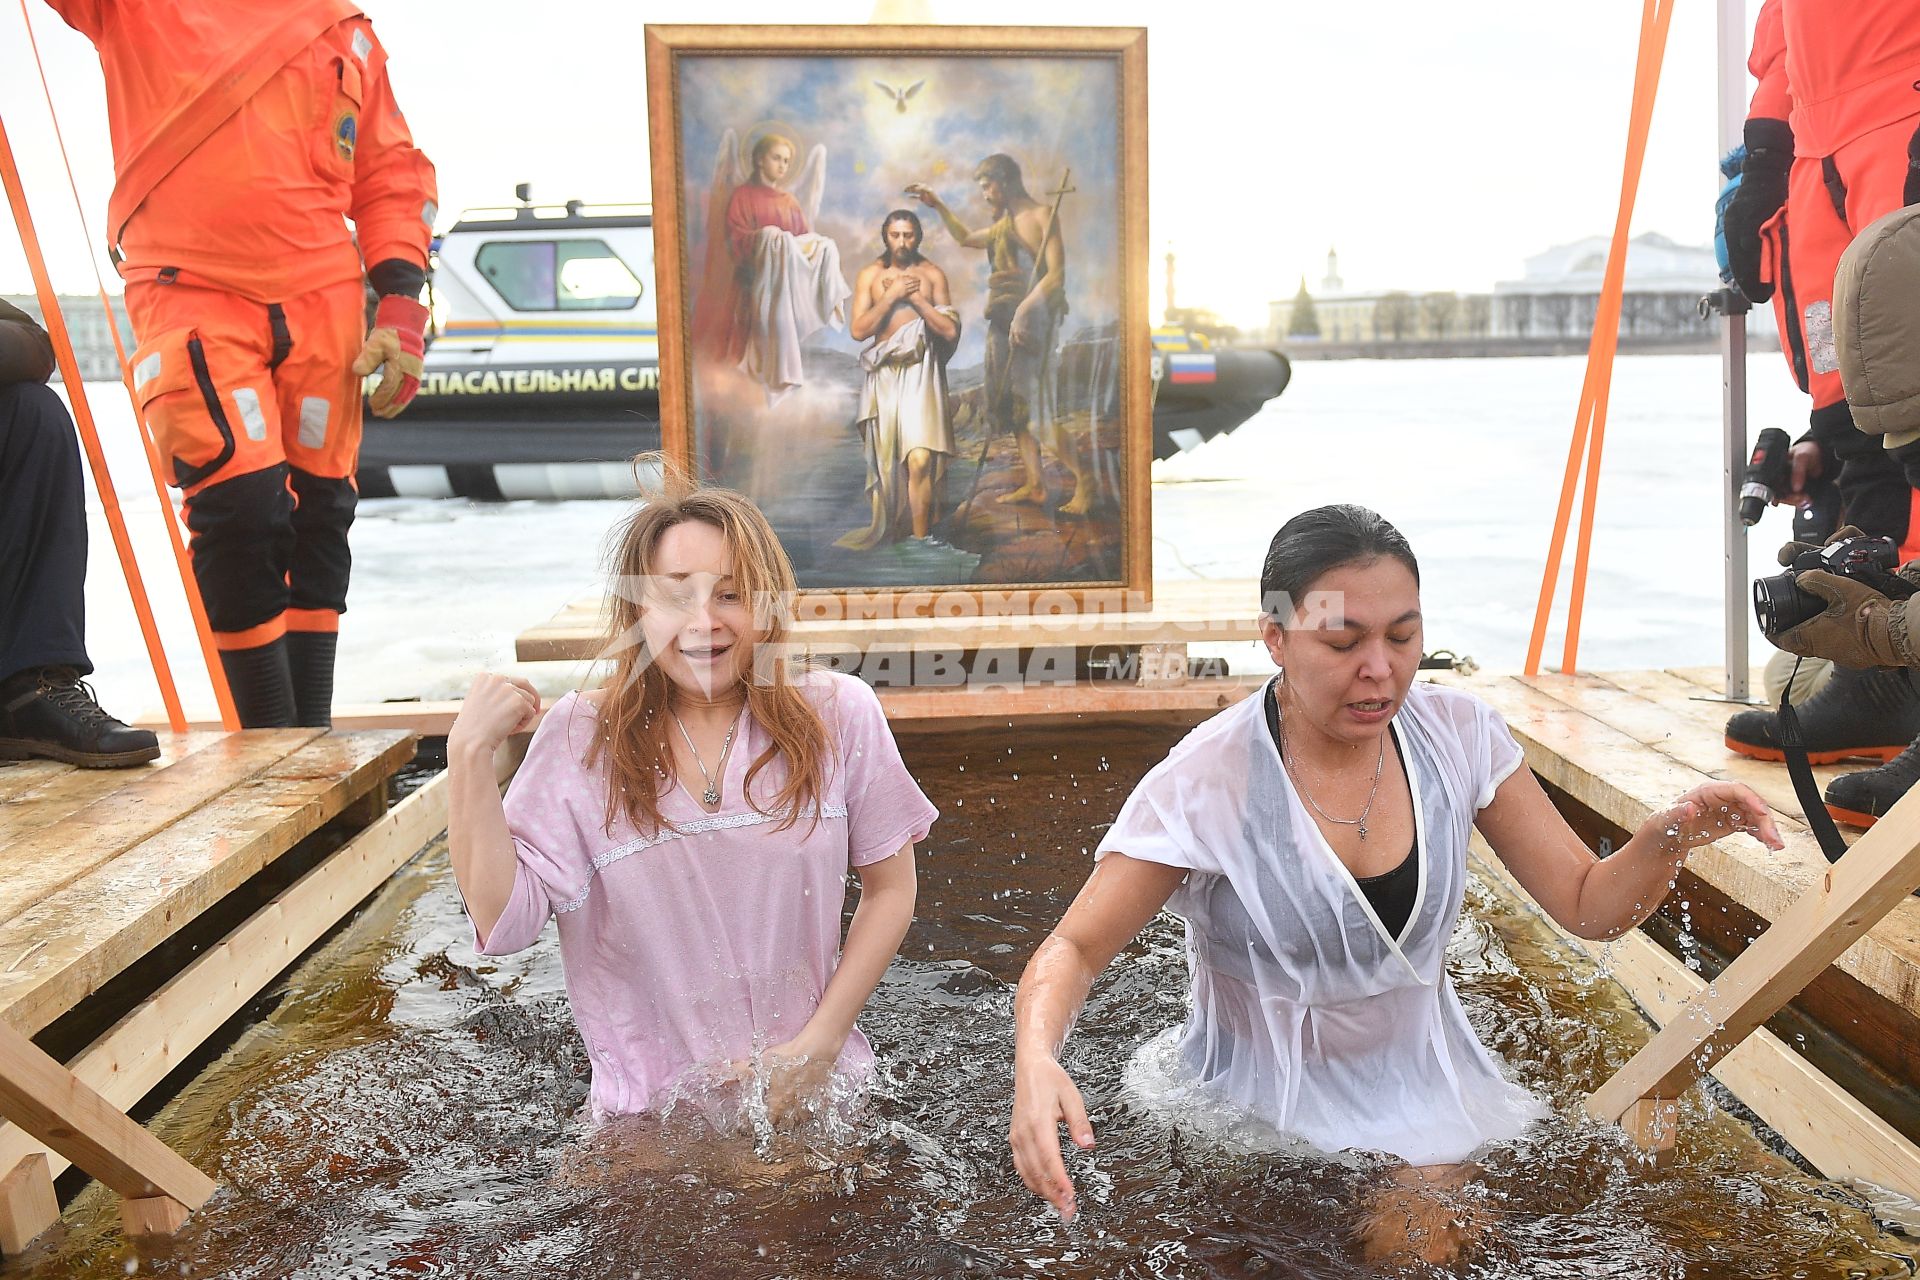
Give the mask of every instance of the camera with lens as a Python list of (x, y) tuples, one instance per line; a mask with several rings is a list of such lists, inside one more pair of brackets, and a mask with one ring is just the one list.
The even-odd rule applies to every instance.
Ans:
[(1798, 554), (1785, 572), (1753, 581), (1754, 608), (1762, 633), (1771, 639), (1823, 612), (1830, 605), (1827, 600), (1797, 586), (1796, 575), (1809, 570), (1820, 570), (1859, 582), (1893, 600), (1907, 599), (1916, 593), (1917, 587), (1894, 572), (1899, 563), (1898, 548), (1890, 538), (1858, 536)]

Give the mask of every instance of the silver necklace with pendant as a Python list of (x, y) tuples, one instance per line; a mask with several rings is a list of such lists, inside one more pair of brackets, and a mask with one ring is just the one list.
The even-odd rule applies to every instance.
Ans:
[[(701, 797), (704, 804), (709, 807), (718, 805), (721, 797), (715, 773), (708, 770), (690, 734), (678, 715), (669, 708), (669, 713), (673, 718), (696, 761), (706, 785)], [(716, 769), (722, 776), (740, 721), (738, 714), (726, 733)]]
[(1365, 806), (1358, 818), (1339, 818), (1329, 814), (1314, 801), (1296, 767), (1289, 758), (1286, 748), (1284, 730), (1284, 716), (1280, 714), (1276, 702), (1276, 720), (1280, 727), (1280, 752), (1284, 766), (1294, 779), (1296, 789), (1318, 815), (1327, 821), (1340, 825), (1357, 825), (1360, 839), (1364, 844), (1368, 835), (1367, 823), (1376, 798), (1384, 763), (1385, 734), (1381, 736), (1373, 779)]

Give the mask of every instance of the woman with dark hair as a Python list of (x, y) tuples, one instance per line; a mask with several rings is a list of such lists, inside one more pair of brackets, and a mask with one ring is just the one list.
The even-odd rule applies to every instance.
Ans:
[[(1082, 1149), (1095, 1143), (1082, 1098), (1057, 1057), (1094, 978), (1164, 905), (1185, 919), (1192, 986), (1189, 1018), (1158, 1043), (1178, 1079), (1276, 1131), (1321, 1149), (1384, 1151), (1406, 1163), (1390, 1196), (1464, 1180), (1463, 1162), (1486, 1142), (1513, 1138), (1545, 1111), (1540, 1101), (1508, 1079), (1469, 1025), (1445, 972), (1446, 947), (1464, 897), (1468, 837), (1475, 826), (1519, 882), (1562, 927), (1584, 938), (1614, 938), (1646, 918), (1665, 895), (1688, 849), (1741, 830), (1781, 847), (1766, 806), (1745, 786), (1707, 783), (1647, 820), (1625, 845), (1601, 861), (1552, 807), (1499, 714), (1467, 692), (1415, 680), (1423, 641), (1417, 562), (1404, 536), (1372, 511), (1340, 504), (1301, 513), (1275, 534), (1262, 572), (1263, 640), (1280, 672), (1265, 690), (1196, 727), (1136, 788), (1096, 851), (1097, 866), (1062, 920), (1028, 964), (1016, 999), (1016, 1088), (1009, 1142), (1024, 1183), (1069, 1218), (1075, 1201), (1058, 1142), (1061, 1123)], [(1436, 1259), (1459, 1246), (1457, 1225), (1439, 1217), (1420, 1250)], [(1377, 1230), (1379, 1213), (1368, 1220), (1369, 1253), (1402, 1252), (1407, 1228)], [(1427, 1216), (1400, 1203), (1398, 1220)]]

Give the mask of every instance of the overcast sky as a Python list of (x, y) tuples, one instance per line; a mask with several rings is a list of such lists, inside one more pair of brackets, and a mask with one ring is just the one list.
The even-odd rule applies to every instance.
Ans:
[[(1178, 251), (1180, 303), (1211, 306), (1240, 324), (1263, 324), (1267, 299), (1292, 295), (1302, 274), (1317, 285), (1329, 245), (1338, 247), (1348, 288), (1479, 289), (1520, 274), (1524, 257), (1557, 243), (1610, 232), (1617, 204), (1640, 15), (1630, 0), (1574, 5), (1533, 0), (1316, 0), (1067, 3), (1063, 0), (933, 0), (934, 17), (945, 22), (1142, 25), (1149, 29), (1151, 244), (1156, 309), (1167, 245)], [(392, 58), (392, 80), (417, 140), (438, 166), (444, 223), (462, 206), (509, 203), (515, 182), (532, 181), (537, 200), (640, 201), (649, 195), (642, 30), (646, 22), (864, 22), (873, 0), (551, 0), (542, 6), (501, 0), (368, 0), (367, 7)], [(1714, 5), (1677, 5), (1634, 227), (1698, 244), (1710, 240), (1717, 143)], [(58, 289), (92, 292), (94, 278), (16, 6), (0, 6), (0, 117), (11, 137)], [(98, 65), (87, 42), (41, 4), (28, 3), (93, 235), (98, 238), (113, 178)], [(31, 288), (25, 260), (12, 240), (0, 241), (0, 292)]]

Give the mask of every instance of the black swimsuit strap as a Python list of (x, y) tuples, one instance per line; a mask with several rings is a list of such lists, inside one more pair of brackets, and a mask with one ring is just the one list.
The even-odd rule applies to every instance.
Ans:
[[(1416, 834), (1404, 859), (1391, 870), (1374, 876), (1355, 877), (1355, 882), (1390, 936), (1399, 941), (1411, 921), (1419, 880), (1419, 849), (1416, 822)], [(1274, 683), (1269, 681), (1264, 696), (1266, 718), (1277, 752), (1281, 750), (1277, 700)], [(1390, 724), (1389, 735), (1405, 776), (1412, 777), (1406, 766), (1405, 753), (1397, 733)]]

